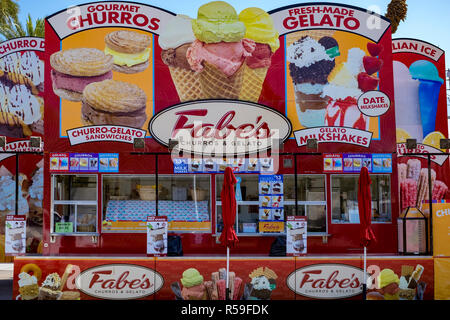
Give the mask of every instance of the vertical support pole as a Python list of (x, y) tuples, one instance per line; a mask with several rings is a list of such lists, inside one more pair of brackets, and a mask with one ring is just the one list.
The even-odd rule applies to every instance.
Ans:
[(19, 194), (19, 153), (16, 153), (16, 163), (15, 182), (15, 215), (18, 215)]
[(158, 206), (159, 200), (159, 179), (158, 170), (159, 172), (158, 165), (158, 154), (155, 154), (155, 174), (156, 184), (155, 182), (156, 189), (156, 193), (155, 210), (156, 210), (155, 213), (156, 216), (159, 216), (159, 212), (158, 210), (159, 204)]
[(294, 177), (295, 195), (295, 216), (298, 216), (298, 180), (297, 182), (298, 176), (297, 159), (297, 154), (294, 154)]
[[(431, 171), (431, 155), (427, 154), (428, 170), (428, 174), (429, 194), (429, 209), (430, 229), (430, 254), (433, 255), (433, 241), (432, 222), (433, 213), (432, 194), (432, 190)], [(427, 247), (427, 252), (428, 250), (428, 245)]]

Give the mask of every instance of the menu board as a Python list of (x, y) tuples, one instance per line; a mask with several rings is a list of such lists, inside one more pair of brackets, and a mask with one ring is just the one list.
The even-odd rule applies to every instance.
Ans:
[(50, 153), (50, 172), (62, 172), (85, 173), (112, 172), (119, 172), (119, 155), (116, 153), (111, 154), (85, 153)]
[(7, 215), (5, 222), (5, 255), (17, 256), (18, 255), (24, 255), (26, 252), (26, 215)]
[(193, 173), (224, 173), (227, 167), (231, 167), (234, 173), (273, 173), (276, 164), (273, 158), (228, 158), (224, 159), (220, 158), (177, 158), (173, 160), (174, 174)]
[(163, 256), (167, 255), (167, 251), (168, 235), (167, 237), (168, 229), (168, 222), (167, 216), (149, 216), (147, 219), (147, 255), (158, 256)]
[(392, 154), (326, 154), (323, 156), (324, 172), (347, 173), (359, 173), (362, 167), (367, 167), (370, 174), (371, 173), (392, 173)]
[(288, 216), (286, 224), (287, 224), (286, 243), (286, 254), (289, 256), (297, 256), (306, 255), (307, 251), (307, 216)]
[(284, 232), (284, 203), (283, 180), (283, 175), (259, 175), (259, 215), (260, 227), (259, 229), (260, 233), (271, 232)]

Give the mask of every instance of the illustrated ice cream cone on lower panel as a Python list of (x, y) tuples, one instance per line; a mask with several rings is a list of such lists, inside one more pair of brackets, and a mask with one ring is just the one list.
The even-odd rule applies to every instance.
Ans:
[(114, 61), (113, 70), (121, 73), (130, 74), (141, 72), (148, 68), (151, 49), (148, 48), (151, 42), (150, 36), (138, 32), (127, 30), (119, 30), (110, 33), (105, 36), (105, 45), (104, 54), (112, 56)]
[(147, 119), (146, 108), (147, 97), (145, 92), (135, 84), (114, 80), (103, 80), (105, 81), (91, 83), (85, 87), (83, 91), (82, 106), (82, 121), (84, 125), (100, 125), (104, 124), (125, 126), (141, 128)]
[(249, 57), (255, 49), (255, 41), (244, 38), (245, 32), (245, 27), (243, 23), (238, 20), (238, 16), (234, 8), (227, 3), (222, 1), (214, 1), (201, 6), (198, 11), (197, 19), (192, 20), (192, 28), (196, 39), (187, 51), (187, 55), (188, 61), (192, 69), (199, 73), (203, 91), (205, 98), (214, 99), (238, 99), (241, 92), (244, 72), (244, 64), (245, 58)]
[(200, 81), (200, 77), (198, 73), (191, 69), (186, 54), (188, 49), (196, 39), (193, 33), (192, 28), (191, 18), (184, 15), (177, 15), (168, 22), (165, 29), (161, 33), (159, 37), (159, 44), (162, 49), (161, 56), (162, 60), (169, 68), (171, 75), (173, 81), (181, 102), (197, 100), (203, 99), (203, 91)]
[(19, 291), (22, 300), (35, 300), (37, 299), (39, 295), (39, 291), (38, 280), (36, 276), (35, 275), (31, 275), (25, 272), (21, 272), (18, 276), (19, 276), (19, 280), (18, 283), (19, 287)]
[(39, 289), (39, 293), (38, 300), (58, 300), (60, 297), (62, 293), (60, 289), (61, 287), (61, 279), (58, 273), (52, 273), (48, 275), (47, 276)]
[(76, 48), (59, 51), (54, 53), (50, 57), (50, 62), (52, 69), (51, 73), (53, 89), (54, 93), (64, 99), (77, 102), (82, 100), (84, 88), (89, 84), (113, 78), (112, 70), (114, 63), (114, 59), (112, 55), (107, 55), (103, 52), (94, 48)]
[(266, 75), (268, 70), (271, 65), (272, 56), (280, 46), (279, 39), (279, 35), (274, 26), (272, 19), (269, 14), (258, 8), (252, 7), (243, 10), (239, 15), (239, 20), (244, 23), (246, 29), (245, 34), (245, 38), (254, 40), (256, 44), (255, 49), (251, 56), (246, 58), (244, 66), (244, 75), (242, 87), (239, 99), (246, 101), (258, 102)]
[(260, 267), (250, 272), (249, 276), (251, 279), (252, 290), (250, 295), (249, 300), (269, 300), (271, 296), (272, 291), (276, 288), (276, 281), (278, 277), (275, 272), (267, 267)]
[(204, 283), (204, 279), (197, 269), (193, 268), (189, 268), (183, 272), (182, 278), (180, 280), (183, 287), (181, 293), (183, 300), (207, 300), (207, 294), (206, 289)]

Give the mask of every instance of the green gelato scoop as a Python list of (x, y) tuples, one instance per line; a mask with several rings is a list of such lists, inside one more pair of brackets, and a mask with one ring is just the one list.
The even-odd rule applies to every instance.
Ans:
[(204, 279), (197, 269), (193, 268), (188, 268), (190, 269), (185, 270), (182, 275), (183, 276), (180, 280), (182, 284), (184, 287), (188, 288), (202, 284)]
[(445, 81), (443, 79), (439, 77), (438, 71), (435, 65), (428, 61), (424, 60), (419, 60), (411, 64), (410, 68), (409, 68), (412, 78), (422, 80), (426, 80), (440, 82), (441, 84)]
[(214, 1), (209, 3), (208, 3), (201, 6), (198, 11), (197, 19), (192, 20), (192, 29), (197, 39), (206, 43), (231, 42), (237, 42), (244, 38), (245, 32), (245, 25), (240, 20), (239, 22), (237, 13), (233, 7), (224, 1)]

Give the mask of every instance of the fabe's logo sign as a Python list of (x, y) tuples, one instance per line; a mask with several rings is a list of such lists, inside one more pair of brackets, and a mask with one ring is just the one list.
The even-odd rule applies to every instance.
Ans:
[(335, 299), (346, 298), (358, 295), (362, 293), (362, 286), (363, 270), (353, 266), (341, 264), (314, 264), (298, 269), (289, 275), (287, 279), (287, 285), (291, 290), (300, 295), (311, 298), (320, 299)]
[(149, 130), (153, 138), (162, 144), (168, 146), (171, 139), (178, 142), (177, 149), (193, 154), (222, 156), (231, 155), (245, 155), (265, 151), (275, 146), (279, 147), (279, 143), (289, 138), (292, 128), (290, 121), (282, 114), (271, 108), (253, 103), (230, 100), (210, 100), (184, 103), (165, 109), (154, 116), (149, 124)]
[(153, 294), (159, 290), (163, 284), (163, 277), (157, 272), (143, 266), (128, 264), (110, 264), (106, 265), (98, 266), (83, 271), (76, 280), (76, 285), (79, 290), (90, 296), (103, 299), (115, 300), (136, 299), (145, 297)]

